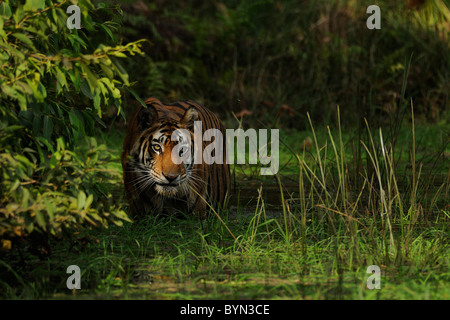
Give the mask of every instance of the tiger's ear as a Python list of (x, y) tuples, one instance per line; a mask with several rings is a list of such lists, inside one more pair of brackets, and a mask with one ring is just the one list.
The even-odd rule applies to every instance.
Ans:
[(141, 132), (151, 127), (158, 119), (158, 114), (155, 108), (151, 105), (147, 105), (147, 108), (142, 108), (139, 112), (137, 117), (138, 127)]
[(199, 120), (199, 116), (198, 111), (193, 107), (189, 107), (191, 108), (187, 109), (183, 117), (180, 122), (187, 128), (192, 131), (194, 126), (194, 122)]

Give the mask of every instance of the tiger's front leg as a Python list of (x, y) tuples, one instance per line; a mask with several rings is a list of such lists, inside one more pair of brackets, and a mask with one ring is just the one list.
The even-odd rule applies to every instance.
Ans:
[(201, 219), (205, 219), (207, 216), (207, 211), (209, 207), (205, 201), (204, 199), (206, 199), (206, 194), (201, 194), (201, 196), (195, 191), (191, 190), (189, 207), (191, 212), (196, 216), (200, 217)]

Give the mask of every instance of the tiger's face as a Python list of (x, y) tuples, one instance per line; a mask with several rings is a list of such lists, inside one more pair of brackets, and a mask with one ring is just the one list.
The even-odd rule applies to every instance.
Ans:
[[(154, 97), (144, 100), (147, 107), (141, 106), (134, 112), (128, 124), (121, 157), (123, 172), (123, 181), (128, 202), (132, 215), (137, 217), (147, 214), (172, 213), (199, 214), (203, 219), (207, 215), (209, 207), (217, 208), (226, 202), (230, 180), (229, 167), (227, 163), (209, 163), (209, 158), (204, 158), (204, 151), (214, 150), (215, 157), (215, 148), (211, 148), (205, 133), (212, 129), (225, 133), (224, 128), (219, 118), (206, 108), (192, 100), (182, 100), (167, 104), (163, 103)], [(174, 132), (182, 133), (177, 137), (173, 136)], [(224, 149), (226, 143), (222, 141)]]
[(170, 198), (183, 196), (188, 194), (192, 183), (192, 175), (194, 167), (193, 160), (193, 134), (191, 130), (191, 123), (197, 119), (197, 112), (193, 109), (187, 111), (184, 117), (179, 121), (171, 119), (163, 119), (155, 121), (155, 114), (144, 110), (140, 116), (139, 126), (142, 132), (137, 142), (131, 152), (130, 166), (136, 176), (134, 183), (139, 193), (144, 193), (153, 188), (162, 197)]

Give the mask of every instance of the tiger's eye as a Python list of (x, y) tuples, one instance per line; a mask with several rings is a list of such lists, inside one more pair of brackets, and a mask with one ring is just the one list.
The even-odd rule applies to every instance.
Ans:
[(161, 146), (156, 144), (154, 145), (152, 145), (152, 149), (156, 152), (159, 153), (161, 150)]

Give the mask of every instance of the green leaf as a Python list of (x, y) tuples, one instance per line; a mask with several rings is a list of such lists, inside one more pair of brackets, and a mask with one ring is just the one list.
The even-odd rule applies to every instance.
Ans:
[(46, 221), (44, 215), (41, 211), (36, 211), (36, 215), (37, 221), (39, 226), (42, 227), (46, 232)]
[(139, 97), (135, 91), (130, 88), (127, 88), (127, 89), (134, 97), (145, 109), (147, 106), (143, 100)]
[(79, 0), (79, 4), (84, 8), (86, 8), (86, 10), (93, 10), (91, 11), (95, 10), (95, 6), (90, 2), (92, 1), (86, 0)]
[(1, 4), (0, 2), (0, 15), (5, 17), (9, 19), (11, 16), (11, 10), (8, 4), (4, 0)]
[(120, 77), (124, 83), (124, 84), (128, 86), (129, 84), (129, 77), (126, 71), (120, 63), (116, 60), (114, 60), (113, 63), (114, 66), (116, 71), (117, 71)]
[(91, 204), (92, 204), (93, 200), (93, 194), (91, 194), (87, 197), (84, 208), (87, 210), (89, 209)]
[(104, 24), (98, 24), (99, 27), (104, 30), (114, 43), (115, 42), (118, 40), (116, 38), (111, 31), (109, 27), (108, 27)]
[(89, 85), (87, 81), (83, 79), (83, 80), (80, 86), (80, 89), (83, 94), (90, 99), (93, 99), (93, 94), (91, 93)]
[(37, 86), (37, 91), (34, 92), (34, 98), (39, 102), (43, 102), (47, 96), (47, 92), (45, 86), (41, 83), (43, 82), (39, 82)]
[(110, 66), (105, 64), (106, 63), (100, 62), (100, 66), (102, 70), (108, 78), (113, 79), (114, 77), (114, 73), (112, 69), (111, 70)]
[(115, 210), (111, 213), (115, 216), (120, 219), (130, 222), (132, 222), (132, 221), (128, 216), (125, 211), (121, 210)]
[(87, 46), (86, 42), (82, 39), (76, 34), (74, 33), (72, 33), (68, 35), (68, 38), (72, 45), (77, 51), (78, 49), (80, 44), (85, 50), (87, 47)]
[(46, 207), (47, 212), (49, 216), (50, 220), (54, 220), (54, 216), (55, 206), (52, 202), (49, 201), (47, 197), (45, 197), (44, 200)]
[(1, 129), (5, 132), (15, 131), (16, 130), (22, 129), (25, 127), (18, 125), (11, 125), (13, 126), (9, 126), (3, 129)]
[(53, 131), (54, 126), (51, 118), (47, 116), (44, 116), (43, 121), (43, 126), (44, 124), (43, 130), (43, 134), (44, 138), (50, 141)]
[(66, 79), (66, 78), (63, 72), (61, 72), (60, 68), (57, 68), (56, 66), (56, 76), (58, 87), (58, 93), (60, 93), (64, 87), (68, 87), (68, 85)]
[(87, 80), (90, 90), (91, 93), (95, 93), (94, 92), (97, 86), (97, 78), (94, 74), (86, 64), (82, 62), (80, 62), (82, 69), (86, 76), (85, 77), (86, 81)]
[(11, 54), (15, 59), (21, 61), (21, 60), (25, 60), (25, 56), (24, 55), (21, 51), (14, 48), (9, 44), (7, 42), (3, 42), (0, 47), (3, 47), (0, 51), (2, 51), (4, 50)]
[(25, 223), (25, 227), (27, 231), (29, 234), (34, 230), (34, 226), (33, 222), (29, 221), (28, 223)]
[(127, 58), (127, 57), (124, 53), (120, 52), (116, 52), (112, 54), (115, 56), (121, 58)]
[(78, 211), (82, 211), (84, 209), (86, 201), (86, 193), (85, 195), (84, 191), (80, 190), (78, 194), (77, 205)]
[[(3, 18), (4, 17), (0, 16), (0, 37), (5, 40), (6, 40), (7, 36), (5, 32), (3, 26), (4, 28), (4, 23)], [(0, 59), (2, 58), (0, 55)], [(5, 60), (8, 58), (4, 58)], [(0, 5), (1, 7), (1, 2)]]
[(39, 142), (35, 141), (35, 145), (38, 153), (39, 155), (40, 163), (43, 163), (45, 161), (44, 154), (41, 147), (40, 148)]
[(34, 48), (33, 42), (24, 34), (20, 33), (13, 33), (12, 36), (13, 36), (20, 41), (29, 46), (33, 48)]
[(18, 90), (19, 91), (20, 91), (26, 95), (30, 95), (32, 94), (32, 90), (30, 86), (26, 83), (22, 81), (16, 81), (15, 84)]
[(27, 0), (24, 6), (24, 11), (35, 11), (42, 10), (45, 6), (45, 0)]
[(56, 139), (57, 146), (57, 150), (59, 150), (64, 151), (65, 149), (64, 137), (60, 137)]
[(25, 156), (21, 155), (14, 155), (15, 159), (26, 165), (28, 167), (33, 167), (33, 165)]
[(13, 15), (14, 20), (17, 25), (23, 18), (24, 16), (24, 7), (22, 6), (18, 6), (14, 14)]
[(23, 188), (23, 192), (21, 205), (23, 208), (27, 208), (28, 206), (28, 201), (30, 197), (30, 194), (28, 190), (29, 189)]
[(33, 125), (32, 130), (33, 128), (33, 134), (36, 136), (40, 135), (41, 130), (42, 126), (42, 118), (40, 114), (36, 114), (34, 117), (33, 121)]
[(113, 220), (113, 223), (118, 226), (121, 227), (123, 226), (123, 222), (120, 220)]
[(97, 111), (98, 116), (101, 118), (102, 114), (102, 112), (100, 104), (101, 99), (100, 96), (100, 87), (97, 87), (95, 91), (94, 98), (93, 97), (94, 107)]
[(83, 129), (84, 127), (81, 113), (76, 110), (71, 110), (69, 114), (69, 120), (71, 124), (73, 137), (74, 137), (74, 140), (78, 140), (81, 136), (83, 133)]
[(11, 186), (9, 191), (10, 193), (14, 191), (18, 188), (20, 184), (20, 180), (18, 179), (16, 179), (12, 186)]
[(19, 95), (15, 89), (11, 87), (4, 84), (4, 85), (1, 86), (2, 92), (7, 95), (15, 99), (17, 99), (17, 98)]
[(47, 147), (48, 150), (52, 153), (56, 152), (55, 151), (53, 147), (49, 142), (48, 140), (42, 137), (36, 137), (36, 139), (37, 141), (42, 143), (43, 145)]

